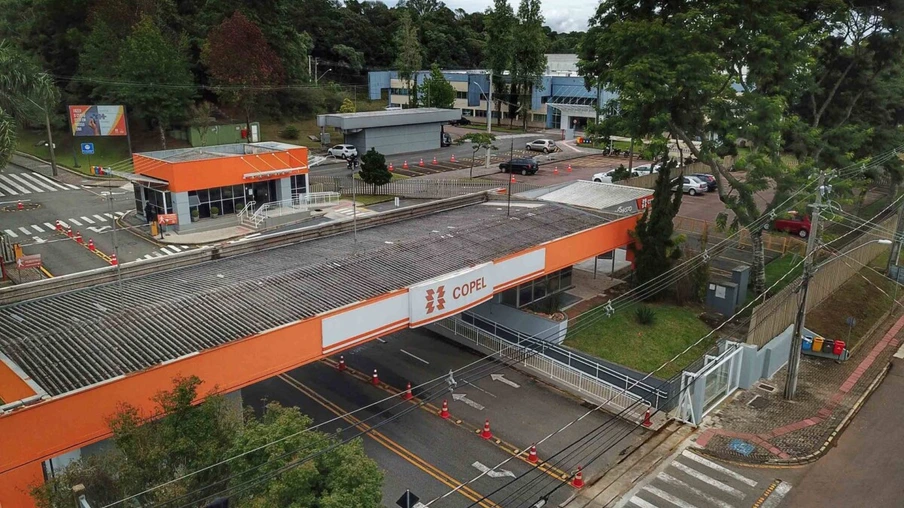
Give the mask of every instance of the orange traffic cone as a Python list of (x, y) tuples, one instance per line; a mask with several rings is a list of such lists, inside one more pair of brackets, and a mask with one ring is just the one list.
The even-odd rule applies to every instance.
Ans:
[(411, 389), (411, 383), (409, 382), (408, 381), (406, 390), (403, 392), (402, 397), (405, 400), (410, 400), (414, 397), (413, 396)]
[(651, 411), (649, 407), (645, 412), (644, 419), (642, 423), (643, 427), (648, 427), (652, 426), (651, 415)]
[(572, 167), (570, 163), (569, 163), (567, 167), (567, 172), (572, 172)]
[(490, 424), (488, 418), (487, 420), (486, 418), (485, 423), (483, 430), (480, 435), (483, 439), (489, 439), (493, 436), (490, 430)]
[(448, 408), (448, 404), (447, 400), (444, 400), (442, 406), (441, 410), (439, 414), (443, 419), (447, 419), (451, 416), (450, 415)]
[(516, 183), (516, 180), (514, 176), (511, 176), (511, 183)]
[(537, 445), (533, 444), (530, 449), (528, 460), (530, 463), (535, 464), (538, 462), (538, 457), (537, 453), (536, 446)]
[(374, 371), (371, 382), (372, 385), (379, 385), (379, 380), (377, 372), (377, 369), (374, 369)]
[(418, 165), (421, 167), (424, 167), (425, 165), (423, 159), (424, 158), (421, 158)]
[(91, 252), (95, 252), (96, 250), (96, 248), (92, 239), (89, 238), (88, 247), (88, 248)]
[(404, 161), (402, 168), (405, 169), (409, 169), (409, 167), (407, 161), (408, 160)]
[(455, 163), (456, 161), (455, 155), (453, 153), (450, 160), (450, 162)]
[(582, 472), (582, 467), (578, 465), (577, 471), (571, 483), (573, 487), (578, 489), (583, 488), (584, 484)]
[(80, 231), (77, 231), (76, 235), (76, 239), (75, 237), (77, 243), (82, 244), (83, 242), (83, 240)]
[(394, 170), (393, 164), (390, 162), (388, 167), (388, 171), (393, 172)]
[(437, 165), (438, 164), (436, 156), (434, 156), (432, 162), (433, 165)]
[(17, 210), (24, 210), (24, 206), (22, 202), (20, 201), (18, 201), (17, 206)]
[(111, 255), (110, 259), (110, 263), (113, 267), (114, 266), (118, 265), (118, 261), (115, 253)]
[(73, 238), (73, 234), (71, 228), (68, 228), (67, 231), (67, 235), (69, 238)]
[(558, 175), (559, 173), (557, 166), (555, 169), (554, 167), (554, 175)]
[(61, 232), (63, 231), (63, 228), (61, 223), (60, 220), (56, 220), (55, 227), (56, 231)]
[(345, 371), (346, 369), (346, 365), (344, 360), (344, 356), (340, 356), (339, 363), (338, 362), (337, 370), (341, 371)]

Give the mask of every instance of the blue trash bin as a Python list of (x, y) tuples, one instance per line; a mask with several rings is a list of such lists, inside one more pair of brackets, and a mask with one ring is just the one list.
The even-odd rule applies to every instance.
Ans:
[(811, 351), (813, 343), (813, 339), (814, 338), (805, 336), (802, 340), (802, 350), (805, 351)]

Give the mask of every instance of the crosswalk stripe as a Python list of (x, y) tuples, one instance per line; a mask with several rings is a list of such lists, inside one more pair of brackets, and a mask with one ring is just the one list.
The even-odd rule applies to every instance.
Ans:
[(34, 174), (26, 173), (20, 173), (19, 176), (33, 182), (40, 187), (47, 190), (52, 191), (56, 191), (59, 190), (47, 183), (37, 178)]
[(42, 188), (34, 184), (25, 179), (22, 175), (16, 174), (9, 174), (8, 176), (13, 179), (22, 184), (26, 188), (30, 189), (31, 191), (40, 193), (46, 191)]
[[(0, 180), (3, 180), (7, 184), (18, 189), (18, 193), (27, 194), (31, 194), (31, 192), (16, 183), (7, 176), (0, 175)], [(17, 194), (17, 191), (12, 191), (11, 190), (12, 194)]]
[(169, 255), (178, 253), (179, 252), (178, 250), (170, 251), (169, 248), (165, 248), (167, 247), (159, 249), (163, 252), (164, 252)]
[(685, 489), (690, 491), (711, 504), (723, 508), (734, 508), (732, 505), (714, 497), (678, 479), (671, 476), (664, 472), (660, 472), (657, 476), (657, 479), (675, 487)]
[(181, 245), (183, 246), (179, 246), (183, 249), (189, 249), (190, 247), (185, 245)]
[(54, 230), (55, 228), (55, 226), (53, 224), (46, 222), (42, 224), (44, 224), (49, 230)]
[(681, 508), (697, 508), (696, 506), (686, 502), (662, 490), (652, 486), (647, 485), (643, 490), (655, 495)]
[(149, 260), (153, 258), (153, 256), (149, 254), (144, 256), (140, 259), (144, 259)]
[(111, 219), (115, 218), (111, 215), (113, 214), (108, 213), (104, 213), (103, 215), (108, 218)]
[(127, 213), (125, 212), (117, 211), (119, 212), (115, 212), (115, 216), (118, 217), (122, 217)]
[(164, 255), (163, 255), (158, 252), (153, 252), (152, 255), (156, 258), (164, 257)]
[(71, 190), (78, 190), (81, 188), (76, 185), (70, 184), (63, 184)]
[(9, 229), (7, 229), (3, 231), (5, 233), (12, 238), (17, 238), (18, 236), (19, 235)]
[(106, 222), (107, 220), (105, 217), (95, 214), (92, 216), (100, 222)]
[(9, 195), (13, 195), (17, 194), (17, 192), (11, 188), (6, 186), (7, 185), (3, 185), (3, 180), (0, 180), (0, 190), (2, 190)]
[(64, 221), (60, 220), (60, 222), (61, 226), (65, 229), (67, 229), (69, 228), (69, 224)]
[(677, 469), (701, 481), (734, 497), (741, 499), (745, 497), (744, 493), (720, 481), (713, 478), (676, 460), (671, 465)]
[(89, 224), (94, 224), (95, 222), (91, 219), (85, 216), (83, 216), (79, 218), (83, 221), (84, 221)]
[(30, 227), (39, 233), (43, 233), (45, 231), (37, 225), (31, 225)]
[(73, 218), (71, 218), (68, 220), (74, 224), (74, 225), (78, 226), (82, 226), (82, 224), (77, 220)]
[(657, 506), (642, 499), (634, 495), (629, 501), (631, 503), (641, 508), (658, 508)]
[(26, 235), (30, 235), (32, 233), (25, 227), (18, 227), (19, 231)]
[(682, 456), (709, 468), (719, 472), (748, 485), (748, 486), (755, 487), (758, 482), (752, 479), (746, 477), (732, 470), (722, 466), (697, 454), (684, 450), (682, 452)]
[(779, 483), (779, 484), (767, 498), (765, 502), (761, 506), (761, 508), (777, 508), (780, 504), (785, 496), (790, 490), (792, 486), (788, 483), (783, 481)]
[(51, 185), (62, 190), (67, 190), (66, 185), (55, 181), (40, 174), (34, 174), (33, 176), (37, 179), (41, 180), (45, 182), (49, 185)]

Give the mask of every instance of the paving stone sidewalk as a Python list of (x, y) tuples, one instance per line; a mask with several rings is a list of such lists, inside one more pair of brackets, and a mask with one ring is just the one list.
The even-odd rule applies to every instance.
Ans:
[(708, 428), (695, 438), (701, 453), (717, 458), (740, 463), (773, 465), (806, 463), (816, 459), (827, 449), (827, 441), (834, 439), (840, 425), (873, 385), (877, 377), (888, 365), (891, 358), (904, 338), (904, 317), (894, 313), (868, 338), (863, 339), (852, 358), (842, 364), (831, 360), (802, 355), (796, 399), (793, 403), (784, 399), (783, 392), (787, 369), (782, 369), (773, 379), (762, 381), (747, 390), (739, 392), (732, 400), (713, 414), (705, 424)]

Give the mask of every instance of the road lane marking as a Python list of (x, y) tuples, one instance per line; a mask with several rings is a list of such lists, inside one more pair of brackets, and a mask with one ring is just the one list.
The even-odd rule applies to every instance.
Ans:
[(473, 408), (481, 411), (485, 409), (485, 407), (477, 402), (470, 399), (464, 394), (459, 394), (453, 393), (452, 396), (453, 400), (456, 401), (462, 402), (469, 406)]
[(65, 190), (73, 188), (77, 189), (77, 187), (70, 185), (67, 188), (66, 184), (62, 184), (44, 176), (40, 174), (33, 174), (35, 178), (46, 182), (51, 185), (57, 187), (62, 190)]
[(508, 470), (501, 469), (499, 470), (491, 469), (487, 466), (476, 460), (472, 465), (472, 466), (482, 473), (492, 478), (499, 478), (510, 477), (515, 478), (516, 476), (514, 473)]
[(74, 218), (70, 218), (69, 221), (73, 224), (77, 226), (82, 226), (82, 225), (79, 221)]
[(68, 223), (67, 223), (64, 221), (60, 220), (60, 222), (61, 226), (65, 229), (68, 229), (69, 227)]
[(34, 182), (37, 185), (50, 191), (56, 191), (59, 190), (37, 178), (33, 174), (25, 173), (21, 173), (20, 176)]
[(652, 486), (648, 485), (642, 489), (673, 504), (682, 508), (697, 508), (696, 506), (686, 502), (662, 490)]
[(9, 191), (13, 194), (17, 194), (19, 193), (26, 194), (31, 194), (31, 192), (25, 189), (12, 180), (7, 177), (0, 175), (0, 180), (4, 181), (7, 184), (18, 189), (19, 192), (13, 191)]
[(160, 250), (169, 255), (175, 254), (179, 252), (180, 251), (176, 250), (172, 251), (168, 250), (168, 247), (163, 247), (165, 248), (161, 248)]
[(80, 217), (80, 219), (88, 224), (94, 224), (94, 221), (91, 219), (85, 216)]
[(429, 362), (403, 349), (400, 349), (400, 353), (401, 352), (411, 357), (424, 363), (425, 364), (429, 365)]
[(644, 500), (640, 498), (635, 495), (628, 501), (631, 503), (641, 508), (658, 508), (657, 506)]
[(103, 215), (108, 218), (111, 219), (113, 219), (114, 218), (112, 214), (108, 213), (104, 213)]
[(17, 238), (18, 236), (18, 234), (9, 229), (5, 229), (4, 232), (9, 236), (13, 238)]
[(494, 381), (498, 381), (511, 387), (516, 388), (520, 388), (520, 385), (512, 381), (507, 379), (501, 374), (491, 374), (491, 379)]
[(694, 453), (687, 450), (682, 451), (682, 456), (709, 468), (719, 472), (739, 481), (749, 486), (754, 487), (757, 485), (757, 481), (746, 477), (734, 471)]
[(14, 195), (19, 194), (11, 188), (3, 184), (3, 180), (0, 180), (0, 190), (3, 190), (6, 194), (10, 195)]
[(728, 485), (705, 474), (682, 463), (676, 460), (671, 465), (677, 469), (713, 487), (739, 499), (743, 499), (746, 495), (744, 493)]
[(20, 175), (16, 174), (9, 174), (8, 176), (16, 181), (20, 183), (25, 187), (37, 193), (45, 192), (45, 189), (37, 186), (24, 178)]
[(791, 484), (781, 481), (778, 485), (760, 506), (760, 508), (777, 508), (780, 504), (785, 496), (792, 488)]
[(55, 230), (55, 226), (53, 224), (46, 222), (44, 223), (43, 223), (48, 229), (52, 231)]
[(25, 234), (26, 235), (31, 235), (31, 231), (29, 230), (25, 227), (18, 227), (18, 230)]
[(379, 337), (377, 337), (376, 340), (384, 344), (385, 344), (387, 343), (388, 342)]
[(697, 488), (690, 485), (685, 482), (670, 475), (664, 472), (660, 472), (657, 476), (658, 479), (674, 487), (689, 490), (699, 497), (706, 500), (707, 502), (720, 508), (734, 508), (734, 506), (715, 497)]
[[(286, 374), (280, 374), (279, 378), (312, 400), (343, 419), (365, 433), (369, 437), (408, 462), (450, 488), (456, 488), (462, 483), (419, 456), (410, 451), (361, 420), (348, 413), (339, 406), (327, 399), (296, 379)], [(472, 502), (476, 502), (484, 497), (469, 487), (465, 486), (456, 491)], [(489, 507), (497, 506), (488, 499), (479, 503), (480, 506)]]
[(30, 227), (39, 233), (44, 233), (44, 230), (39, 226), (35, 224), (36, 225), (31, 225)]
[(106, 222), (107, 220), (106, 218), (97, 214), (95, 214), (92, 216), (100, 222)]
[(496, 396), (490, 392), (484, 389), (483, 389), (467, 380), (463, 380), (463, 383), (467, 384), (480, 391), (492, 397), (496, 398)]
[(111, 226), (102, 226), (98, 227), (94, 226), (89, 226), (87, 229), (96, 233), (102, 233), (107, 229), (111, 229)]

